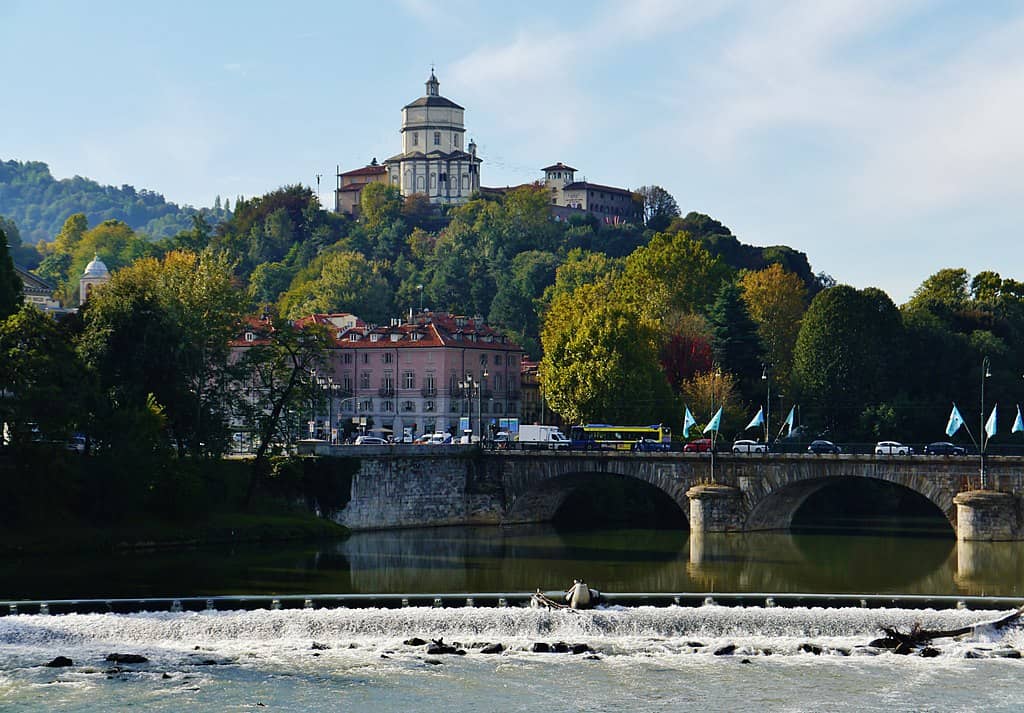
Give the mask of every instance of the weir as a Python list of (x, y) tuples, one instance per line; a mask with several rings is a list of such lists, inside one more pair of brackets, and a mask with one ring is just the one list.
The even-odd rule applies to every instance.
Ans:
[[(277, 610), (406, 608), (413, 607), (444, 608), (485, 608), (528, 607), (534, 592), (489, 593), (447, 593), (363, 594), (190, 597), (173, 598), (0, 601), (0, 616), (83, 614), (130, 614), (148, 612), (195, 612)], [(699, 607), (703, 606), (809, 608), (855, 608), (1003, 610), (1016, 608), (1024, 604), (1023, 598), (968, 596), (790, 593), (729, 593), (713, 592), (651, 593), (602, 593), (603, 606), (640, 607)], [(552, 600), (561, 601), (564, 592), (554, 590), (541, 593)]]

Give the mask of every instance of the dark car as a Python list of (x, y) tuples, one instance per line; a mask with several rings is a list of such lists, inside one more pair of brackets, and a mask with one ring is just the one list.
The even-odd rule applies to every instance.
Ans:
[(700, 438), (685, 444), (683, 448), (683, 452), (707, 452), (711, 450), (711, 439), (707, 438)]
[(956, 445), (950, 442), (934, 442), (925, 446), (924, 451), (924, 455), (966, 455), (966, 448)]
[(842, 452), (840, 447), (832, 442), (827, 440), (814, 440), (809, 445), (807, 449), (808, 452), (816, 454), (838, 454)]

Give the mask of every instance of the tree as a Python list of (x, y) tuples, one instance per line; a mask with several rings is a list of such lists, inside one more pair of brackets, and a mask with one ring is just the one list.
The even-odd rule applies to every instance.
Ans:
[(281, 312), (292, 320), (315, 313), (351, 312), (371, 322), (385, 322), (390, 315), (392, 290), (383, 274), (385, 266), (381, 263), (369, 261), (360, 253), (349, 250), (327, 255), (310, 267), (310, 277), (304, 280), (303, 275), (299, 275), (281, 299)]
[(386, 223), (390, 223), (398, 220), (402, 213), (403, 201), (399, 188), (387, 184), (374, 182), (365, 186), (361, 192), (361, 219), (371, 231)]
[(540, 389), (547, 403), (567, 421), (576, 422), (599, 420), (614, 422), (678, 422), (677, 410), (667, 381), (658, 361), (658, 342), (661, 332), (652, 321), (641, 319), (628, 307), (611, 302), (600, 286), (587, 285), (572, 293), (558, 297), (553, 303), (541, 337), (545, 354), (539, 366)]
[(684, 383), (697, 375), (710, 371), (713, 366), (713, 354), (711, 346), (712, 335), (708, 322), (701, 316), (693, 313), (672, 314), (665, 322), (665, 337), (662, 342), (659, 353), (659, 359), (670, 385), (676, 393), (680, 393)]
[(774, 379), (777, 383), (788, 385), (792, 366), (793, 354), (803, 314), (806, 309), (806, 287), (797, 275), (786, 271), (777, 263), (763, 270), (745, 273), (740, 280), (743, 298), (751, 318), (755, 321), (766, 360), (771, 364)]
[(677, 203), (673, 196), (662, 187), (655, 185), (639, 187), (635, 192), (639, 197), (642, 207), (645, 227), (653, 231), (658, 232), (666, 230), (673, 219), (680, 217), (680, 211)]
[(246, 376), (234, 383), (236, 402), (245, 406), (249, 422), (256, 423), (259, 436), (259, 445), (253, 461), (246, 496), (246, 505), (250, 504), (270, 473), (269, 457), (275, 447), (293, 440), (287, 429), (288, 423), (287, 414), (309, 403), (314, 387), (309, 374), (323, 365), (325, 352), (332, 344), (330, 336), (325, 328), (314, 323), (298, 326), (289, 320), (275, 319), (260, 325), (255, 346), (244, 348), (239, 363), (239, 373)]
[(757, 330), (757, 326), (752, 320), (742, 299), (739, 286), (731, 282), (725, 282), (721, 287), (708, 313), (708, 318), (713, 334), (712, 347), (716, 363), (724, 370), (736, 376), (746, 397), (754, 397), (755, 385), (760, 384), (763, 360), (763, 352)]
[(798, 337), (794, 355), (793, 378), (810, 408), (817, 410), (826, 428), (838, 434), (856, 432), (858, 421), (865, 407), (892, 398), (897, 375), (902, 374), (904, 330), (901, 316), (885, 293), (872, 287), (859, 291), (847, 285), (839, 285), (818, 294), (806, 312)]
[(946, 268), (939, 271), (925, 279), (913, 294), (907, 304), (908, 309), (928, 309), (933, 311), (940, 310), (948, 312), (953, 312), (962, 310), (967, 306), (970, 296), (968, 289), (968, 272), (962, 268)]
[(15, 312), (21, 305), (23, 297), (23, 289), (22, 282), (14, 268), (13, 261), (8, 251), (8, 245), (6, 233), (0, 229), (0, 321)]
[(713, 369), (693, 376), (682, 383), (682, 393), (683, 401), (697, 420), (699, 428), (706, 425), (720, 406), (723, 410), (723, 418), (719, 431), (726, 434), (738, 432), (746, 423), (746, 419), (750, 417), (745, 413), (738, 390), (737, 382), (733, 375)]

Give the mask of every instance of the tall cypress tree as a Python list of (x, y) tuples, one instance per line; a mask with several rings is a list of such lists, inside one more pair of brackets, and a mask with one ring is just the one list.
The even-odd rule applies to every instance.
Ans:
[(713, 335), (712, 348), (715, 360), (722, 369), (735, 375), (740, 384), (743, 395), (748, 399), (757, 396), (756, 389), (762, 373), (762, 348), (756, 325), (742, 299), (740, 287), (732, 282), (726, 282), (721, 287), (708, 313)]
[(21, 306), (23, 286), (20, 278), (14, 268), (14, 264), (9, 252), (6, 234), (0, 229), (0, 319), (4, 319), (18, 310)]

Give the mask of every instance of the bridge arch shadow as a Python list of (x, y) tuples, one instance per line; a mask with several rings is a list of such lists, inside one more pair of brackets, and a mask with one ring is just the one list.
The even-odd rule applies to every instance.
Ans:
[(886, 479), (857, 476), (833, 476), (802, 480), (783, 485), (764, 493), (752, 504), (744, 526), (747, 531), (793, 530), (808, 527), (815, 529), (841, 529), (844, 517), (857, 517), (865, 528), (876, 526), (909, 532), (916, 528), (909, 525), (897, 526), (894, 522), (919, 519), (927, 523), (928, 534), (956, 534), (956, 510), (951, 497), (926, 480), (914, 487)]
[(567, 473), (533, 483), (530, 488), (518, 495), (503, 518), (505, 523), (551, 522), (571, 527), (587, 525), (630, 524), (645, 527), (669, 526), (673, 529), (688, 530), (689, 501), (681, 484), (669, 489), (648, 480), (627, 475), (607, 472), (581, 472)]

